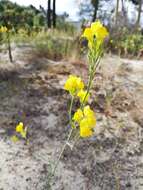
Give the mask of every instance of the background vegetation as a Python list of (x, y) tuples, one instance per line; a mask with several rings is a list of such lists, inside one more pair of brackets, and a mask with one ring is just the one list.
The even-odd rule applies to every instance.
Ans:
[[(79, 4), (79, 10), (80, 21), (76, 25), (68, 19), (68, 15), (66, 12), (61, 15), (56, 15), (56, 1), (47, 0), (47, 9), (44, 9), (41, 5), (38, 9), (31, 5), (27, 7), (19, 5), (10, 1), (6, 0), (0, 0), (0, 26), (6, 26), (10, 33), (11, 38), (11, 42), (18, 43), (30, 43), (35, 46), (40, 55), (44, 56), (58, 60), (59, 59), (66, 58), (77, 52), (76, 54), (79, 54), (79, 43), (80, 40), (78, 36), (80, 36), (79, 30), (79, 26), (84, 27), (88, 26), (87, 20), (93, 21), (97, 19), (101, 20), (105, 23), (108, 28), (110, 32), (110, 37), (106, 44), (107, 52), (118, 54), (121, 56), (135, 57), (133, 56), (142, 57), (143, 51), (143, 30), (140, 25), (142, 9), (142, 0), (130, 0), (130, 3), (134, 5), (134, 11), (137, 15), (136, 19), (133, 23), (128, 15), (128, 11), (126, 8), (126, 0), (121, 0), (123, 1), (116, 0), (115, 5), (110, 10), (109, 5), (114, 1), (110, 0), (106, 0), (98, 1), (93, 0), (83, 1)], [(0, 44), (6, 43), (6, 36), (0, 33)], [(53, 35), (53, 29), (54, 31), (54, 38)], [(64, 33), (64, 38), (62, 37)]]

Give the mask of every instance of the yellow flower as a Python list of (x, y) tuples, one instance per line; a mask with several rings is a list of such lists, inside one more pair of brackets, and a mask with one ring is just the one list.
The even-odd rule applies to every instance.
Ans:
[(24, 128), (24, 125), (21, 121), (16, 127), (16, 132), (21, 133), (19, 134), (23, 137), (21, 138), (26, 138), (27, 132), (26, 128)]
[(95, 21), (97, 22), (92, 23), (90, 28), (87, 28), (85, 29), (83, 34), (82, 37), (85, 37), (88, 41), (88, 45), (90, 49), (94, 48), (95, 46), (96, 50), (104, 40), (109, 34), (106, 28), (102, 25), (100, 21)]
[(24, 129), (24, 126), (22, 122), (20, 122), (16, 127), (16, 132), (17, 132), (21, 133)]
[(72, 75), (70, 75), (66, 82), (64, 86), (64, 89), (70, 92), (71, 95), (75, 95), (78, 91), (84, 88), (84, 84), (81, 79), (82, 78)]
[(80, 109), (77, 110), (74, 115), (73, 118), (74, 121), (78, 122), (80, 129), (80, 136), (83, 137), (87, 137), (92, 136), (93, 132), (92, 129), (93, 131), (93, 129), (96, 125), (96, 120), (94, 112), (91, 110), (89, 106), (85, 106), (83, 110), (83, 111)]
[(109, 34), (107, 30), (100, 22), (101, 21), (98, 21), (91, 24), (91, 29), (94, 35), (96, 36), (97, 40), (101, 40), (101, 41), (105, 39)]
[(75, 113), (73, 117), (73, 120), (79, 123), (83, 117), (83, 113), (81, 109), (78, 109)]
[(81, 90), (80, 90), (77, 95), (79, 98), (81, 103), (86, 102), (88, 101), (89, 97), (89, 92), (87, 95), (87, 91)]
[(16, 142), (20, 139), (15, 135), (11, 137), (11, 140), (14, 142)]
[(0, 32), (3, 33), (7, 32), (7, 27), (3, 26), (0, 28)]

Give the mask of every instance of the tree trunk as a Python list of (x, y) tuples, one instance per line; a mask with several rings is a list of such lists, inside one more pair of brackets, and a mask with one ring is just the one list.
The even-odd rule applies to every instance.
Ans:
[(115, 19), (115, 25), (117, 25), (118, 20), (118, 16), (119, 4), (119, 0), (116, 1), (116, 6)]
[(124, 26), (128, 26), (128, 19), (126, 9), (124, 5), (125, 1), (126, 0), (121, 0), (122, 8), (122, 15), (124, 19)]
[(97, 13), (99, 4), (99, 0), (92, 0), (92, 4), (94, 8), (94, 12), (92, 20), (94, 22), (95, 21), (97, 17)]
[(122, 6), (122, 10), (123, 16), (126, 16), (126, 11), (124, 5), (124, 0), (121, 0)]
[(56, 0), (53, 0), (53, 28), (56, 28)]
[(139, 6), (138, 11), (138, 15), (136, 23), (137, 28), (139, 26), (141, 17), (142, 7), (142, 0), (139, 0)]
[(48, 4), (47, 15), (47, 24), (48, 28), (51, 28), (51, 0), (48, 0)]

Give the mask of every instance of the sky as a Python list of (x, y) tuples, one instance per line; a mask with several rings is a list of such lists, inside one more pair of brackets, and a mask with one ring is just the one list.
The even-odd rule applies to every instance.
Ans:
[[(71, 18), (73, 20), (77, 20), (78, 4), (78, 2), (81, 0), (56, 0), (57, 9), (57, 13), (60, 14), (64, 12), (67, 12), (69, 14), (69, 18)], [(46, 8), (47, 6), (47, 0), (12, 0), (10, 1), (15, 2), (21, 5), (25, 5), (26, 6), (31, 4), (38, 8), (39, 8), (39, 5), (41, 5)]]

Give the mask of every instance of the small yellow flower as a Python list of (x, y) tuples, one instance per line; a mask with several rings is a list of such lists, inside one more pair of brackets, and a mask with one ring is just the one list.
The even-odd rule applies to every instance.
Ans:
[(16, 127), (16, 132), (20, 133), (21, 137), (26, 139), (27, 134), (27, 130), (28, 129), (24, 128), (24, 125), (21, 121)]
[(83, 113), (81, 109), (78, 109), (75, 113), (73, 117), (73, 120), (79, 123), (83, 117)]
[(87, 91), (81, 90), (80, 90), (77, 95), (79, 98), (81, 103), (86, 102), (88, 101), (89, 97), (89, 92), (87, 95)]
[(84, 88), (84, 84), (81, 79), (82, 78), (72, 75), (70, 75), (66, 82), (64, 86), (64, 89), (70, 92), (71, 95), (75, 95), (78, 91)]
[(11, 139), (14, 143), (15, 142), (19, 141), (19, 138), (15, 135), (11, 137)]
[(1, 26), (0, 31), (2, 33), (8, 32), (7, 31), (7, 27), (3, 26)]
[(16, 127), (16, 132), (20, 133), (24, 130), (24, 126), (22, 122), (20, 122)]

